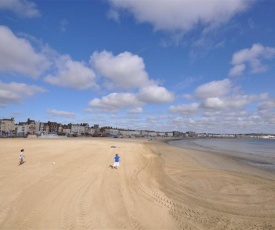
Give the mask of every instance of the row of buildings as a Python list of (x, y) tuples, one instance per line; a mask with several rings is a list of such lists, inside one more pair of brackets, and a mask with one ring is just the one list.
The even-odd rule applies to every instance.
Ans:
[(51, 136), (55, 135), (64, 136), (83, 136), (106, 137), (175, 137), (208, 138), (268, 138), (275, 139), (275, 134), (222, 134), (200, 133), (191, 132), (191, 131), (185, 133), (176, 131), (170, 132), (161, 132), (145, 130), (133, 130), (116, 128), (108, 127), (100, 127), (96, 124), (90, 127), (88, 123), (73, 124), (71, 123), (66, 125), (59, 123), (50, 121), (46, 122), (42, 122), (29, 119), (25, 122), (21, 122), (15, 123), (14, 117), (9, 119), (0, 119), (0, 137), (25, 137), (29, 135), (45, 136)]
[(179, 132), (160, 132), (144, 130), (130, 130), (108, 127), (99, 127), (99, 125), (95, 125), (90, 127), (88, 123), (74, 124), (71, 123), (66, 125), (59, 123), (50, 121), (46, 122), (42, 122), (29, 119), (25, 122), (21, 122), (15, 123), (14, 117), (9, 119), (0, 119), (0, 136), (5, 137), (21, 137), (19, 136), (25, 137), (28, 135), (36, 135), (41, 136), (46, 135), (75, 136), (98, 136), (128, 137), (154, 137), (158, 136), (163, 137), (170, 137), (184, 135)]

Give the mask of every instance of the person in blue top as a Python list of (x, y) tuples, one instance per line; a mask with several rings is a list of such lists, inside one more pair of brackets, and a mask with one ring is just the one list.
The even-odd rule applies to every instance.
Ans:
[(113, 168), (117, 169), (119, 165), (120, 159), (120, 158), (117, 153), (114, 158), (114, 161)]

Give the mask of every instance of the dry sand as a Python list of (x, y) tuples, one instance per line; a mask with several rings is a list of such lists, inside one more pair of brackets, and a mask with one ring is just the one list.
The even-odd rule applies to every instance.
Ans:
[[(271, 174), (242, 165), (232, 159), (215, 154), (184, 149), (156, 141), (149, 142), (145, 139), (116, 139), (90, 138), (84, 139), (69, 138), (65, 139), (0, 139), (0, 229), (275, 229), (275, 176)], [(121, 157), (121, 164), (118, 170), (112, 169), (108, 166), (113, 163), (113, 157), (117, 152)], [(18, 167), (18, 158), (21, 147), (25, 149), (26, 162)]]

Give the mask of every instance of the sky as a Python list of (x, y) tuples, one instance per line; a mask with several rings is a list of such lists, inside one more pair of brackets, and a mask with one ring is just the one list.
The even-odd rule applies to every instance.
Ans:
[(271, 0), (132, 0), (36, 0), (0, 0), (0, 119), (14, 117), (16, 123), (30, 119), (43, 122), (54, 121), (64, 124), (73, 123), (86, 123), (93, 125), (139, 130), (172, 131), (206, 133), (275, 133), (275, 1)]

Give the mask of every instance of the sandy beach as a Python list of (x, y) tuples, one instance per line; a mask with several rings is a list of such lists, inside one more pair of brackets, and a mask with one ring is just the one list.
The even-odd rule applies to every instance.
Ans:
[[(54, 139), (20, 139), (0, 139), (0, 229), (275, 229), (275, 175), (241, 164), (231, 158), (217, 154), (179, 148), (156, 140), (152, 141), (144, 139), (73, 138)], [(113, 158), (117, 152), (121, 158), (120, 166), (117, 170), (109, 167), (113, 162)], [(25, 149), (25, 163), (19, 166), (18, 158), (21, 148)]]

